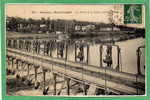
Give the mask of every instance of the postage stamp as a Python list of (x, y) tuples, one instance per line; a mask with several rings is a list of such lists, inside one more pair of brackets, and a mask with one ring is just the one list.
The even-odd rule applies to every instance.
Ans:
[(138, 5), (132, 4), (134, 5), (124, 5), (124, 23), (127, 24), (141, 24), (142, 22), (142, 5)]

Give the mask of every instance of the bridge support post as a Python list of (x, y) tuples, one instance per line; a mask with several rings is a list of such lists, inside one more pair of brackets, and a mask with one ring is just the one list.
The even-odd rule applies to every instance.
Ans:
[(20, 78), (19, 71), (19, 59), (17, 59), (16, 62), (16, 78)]
[(87, 64), (89, 64), (89, 53), (90, 47), (91, 46), (87, 45)]
[(140, 60), (141, 56), (140, 58), (141, 54), (140, 53), (140, 48), (138, 48), (136, 52), (137, 52), (137, 75), (141, 75), (141, 67), (140, 69), (141, 62), (141, 58)]
[(67, 95), (70, 95), (70, 79), (68, 78), (66, 78), (67, 88)]
[(18, 65), (19, 61), (17, 58), (16, 63), (16, 70), (18, 70), (18, 69), (19, 63)]
[(30, 64), (28, 62), (27, 69), (27, 77), (29, 80), (30, 68)]
[(11, 66), (11, 60), (9, 55), (7, 58), (7, 74), (11, 74), (11, 68), (12, 64)]
[(56, 80), (57, 76), (54, 72), (53, 75), (54, 82), (53, 83), (54, 91), (53, 95), (56, 95)]
[(30, 68), (31, 64), (29, 62), (27, 65), (27, 82), (29, 83), (27, 83), (29, 86), (32, 85), (32, 80), (30, 78)]
[(76, 48), (77, 50), (77, 45), (75, 43), (75, 63), (77, 60), (77, 51)]
[(46, 88), (46, 75), (47, 69), (43, 69), (43, 95), (47, 95), (48, 93), (49, 88)]
[(83, 88), (84, 95), (87, 95), (87, 88), (85, 84), (84, 83)]
[(117, 65), (116, 70), (118, 71), (122, 71), (122, 69), (120, 67), (120, 51), (121, 51), (119, 47), (117, 47), (118, 54), (117, 55)]
[(11, 72), (14, 76), (14, 71), (15, 73), (14, 68), (14, 58), (12, 58), (11, 60), (12, 64), (11, 62), (12, 65), (11, 68)]
[(100, 67), (102, 67), (102, 52), (103, 46), (101, 45), (99, 49), (100, 53), (99, 57), (100, 55)]
[(35, 89), (38, 89), (40, 85), (39, 81), (38, 83), (37, 80), (37, 73), (39, 66), (35, 66), (35, 82), (34, 86), (35, 84)]

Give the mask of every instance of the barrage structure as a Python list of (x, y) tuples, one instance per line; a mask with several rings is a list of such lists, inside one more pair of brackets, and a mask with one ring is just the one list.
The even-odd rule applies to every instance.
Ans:
[[(47, 40), (49, 41), (41, 40), (33, 40), (13, 39), (7, 39), (7, 64), (11, 67), (7, 68), (7, 74), (15, 74), (17, 79), (22, 79), (22, 81), (27, 81), (28, 85), (34, 84), (34, 89), (43, 89), (43, 95), (48, 95), (49, 89), (49, 85), (52, 84), (53, 90), (53, 95), (60, 95), (63, 88), (67, 89), (66, 95), (70, 95), (70, 89), (73, 84), (72, 81), (73, 81), (81, 85), (84, 95), (94, 95), (98, 94), (105, 95), (145, 95), (145, 76), (141, 74), (140, 62), (141, 56), (140, 56), (142, 47), (143, 49), (146, 46), (141, 46), (134, 52), (137, 52), (137, 74), (127, 73), (121, 71), (121, 61), (120, 57), (121, 53), (121, 50), (118, 45), (112, 44), (101, 44), (99, 47), (99, 52), (100, 60), (99, 58), (100, 66), (94, 66), (89, 64), (89, 51), (90, 45), (82, 42), (78, 42), (74, 44), (74, 61), (70, 61), (68, 57), (68, 51), (70, 47), (67, 43), (67, 41), (61, 42), (54, 40)], [(112, 48), (115, 48), (117, 52), (117, 64), (116, 68), (112, 67), (113, 60), (112, 59)], [(61, 89), (57, 89), (57, 78), (60, 77), (64, 79), (64, 83), (62, 84)], [(105, 60), (102, 56), (104, 52), (104, 48), (106, 48), (106, 54)], [(54, 57), (54, 53), (57, 55)], [(86, 52), (86, 56), (84, 55)]]

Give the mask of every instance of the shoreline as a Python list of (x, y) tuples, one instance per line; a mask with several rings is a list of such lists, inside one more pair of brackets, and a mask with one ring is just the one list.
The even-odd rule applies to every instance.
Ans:
[[(68, 34), (70, 35), (64, 34), (57, 35), (54, 33), (45, 34), (43, 33), (39, 34), (31, 33), (33, 34), (28, 33), (12, 32), (8, 31), (10, 32), (7, 31), (6, 39), (48, 39), (57, 40), (61, 39), (58, 37), (61, 37), (63, 41), (64, 40), (82, 40), (86, 39), (86, 38), (90, 40), (94, 40), (99, 43), (103, 43), (116, 42), (124, 41), (137, 38), (143, 37), (143, 38), (145, 37), (144, 34), (140, 33), (135, 33), (115, 32), (111, 33), (113, 32), (109, 33), (111, 32), (100, 32), (96, 34), (90, 34), (90, 33), (87, 35), (79, 34), (81, 35), (77, 34), (72, 35)], [(64, 36), (68, 37), (70, 38), (65, 38)]]

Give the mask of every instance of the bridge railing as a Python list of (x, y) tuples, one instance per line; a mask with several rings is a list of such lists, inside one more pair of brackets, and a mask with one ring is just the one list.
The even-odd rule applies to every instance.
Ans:
[[(78, 63), (88, 64), (90, 65), (89, 61), (89, 57), (90, 45), (86, 43), (82, 42), (77, 42), (69, 45), (68, 42), (69, 41), (58, 41), (58, 42), (55, 40), (37, 40), (39, 39), (32, 40), (14, 39), (8, 39), (7, 42), (7, 48), (11, 48), (21, 50), (27, 52), (33, 53), (34, 54), (38, 54), (51, 57), (53, 58), (64, 59), (62, 60), (70, 61), (68, 50), (72, 50), (71, 52), (73, 56), (72, 55), (73, 60), (70, 60)], [(112, 44), (101, 44), (99, 47), (99, 53), (97, 54), (99, 61), (100, 67), (104, 67), (106, 66), (110, 68), (115, 70), (122, 71), (121, 50), (121, 49), (118, 45)], [(141, 59), (140, 58), (138, 55), (137, 58), (137, 74), (141, 74), (140, 71), (142, 66), (139, 64)], [(117, 52), (116, 53), (113, 53), (113, 50), (111, 50), (115, 48)], [(137, 49), (137, 55), (139, 54), (140, 49), (141, 48)], [(118, 57), (113, 57), (114, 54)]]

